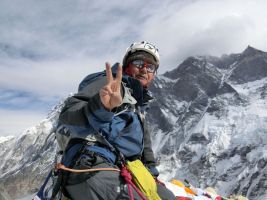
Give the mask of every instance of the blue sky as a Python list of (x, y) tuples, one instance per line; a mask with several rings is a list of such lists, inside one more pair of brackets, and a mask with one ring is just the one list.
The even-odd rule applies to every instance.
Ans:
[(175, 68), (185, 58), (192, 55), (210, 55), (219, 56), (223, 54), (238, 53), (242, 51), (249, 45), (267, 52), (267, 16), (266, 11), (267, 1), (263, 0), (169, 0), (163, 1), (157, 0), (151, 1), (131, 0), (127, 1), (81, 0), (48, 0), (44, 1), (28, 0), (0, 0), (0, 136), (21, 134), (23, 130), (38, 123), (40, 120), (44, 119), (51, 108), (71, 93), (75, 92), (81, 79), (90, 73), (104, 69), (104, 64), (107, 60), (112, 63), (122, 60), (125, 50), (132, 42), (145, 40), (154, 44), (159, 48), (161, 59), (160, 74)]

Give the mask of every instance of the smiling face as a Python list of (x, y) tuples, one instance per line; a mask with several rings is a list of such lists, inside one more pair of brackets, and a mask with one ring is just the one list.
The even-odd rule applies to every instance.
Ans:
[(135, 65), (131, 63), (129, 63), (125, 69), (124, 72), (128, 75), (140, 81), (143, 87), (148, 87), (154, 78), (155, 74), (155, 72), (148, 72), (146, 64), (149, 64), (147, 63), (146, 62), (142, 68), (138, 67)]

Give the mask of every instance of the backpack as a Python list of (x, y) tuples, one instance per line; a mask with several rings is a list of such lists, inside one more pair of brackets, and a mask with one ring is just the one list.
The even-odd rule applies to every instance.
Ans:
[[(93, 134), (89, 135), (85, 135), (85, 137), (82, 137), (81, 134), (77, 133), (75, 129), (77, 128), (69, 125), (64, 121), (61, 120), (61, 116), (63, 112), (72, 106), (72, 101), (71, 103), (72, 95), (65, 100), (64, 105), (59, 116), (55, 134), (56, 135), (56, 139), (59, 146), (60, 150), (64, 152), (66, 148), (69, 143), (73, 138), (77, 138), (84, 139), (89, 141), (96, 142), (97, 140)], [(104, 70), (103, 72), (99, 72), (91, 74), (84, 78), (82, 82), (79, 84), (78, 91), (81, 91), (84, 87), (93, 82), (98, 78), (102, 76), (106, 76)], [(88, 131), (86, 128), (84, 131)]]

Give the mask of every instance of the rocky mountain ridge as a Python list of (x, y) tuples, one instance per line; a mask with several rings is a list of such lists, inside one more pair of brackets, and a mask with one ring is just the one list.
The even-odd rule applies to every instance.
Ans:
[[(241, 194), (252, 199), (266, 199), (266, 183), (267, 171), (266, 162), (267, 112), (266, 106), (267, 62), (267, 54), (249, 46), (246, 50), (239, 54), (226, 55), (219, 58), (209, 56), (189, 57), (175, 69), (158, 77), (152, 89), (153, 93), (157, 99), (148, 114), (148, 118), (153, 129), (155, 150), (162, 164), (160, 168), (167, 179), (174, 177), (181, 179), (186, 178), (199, 187), (213, 186), (223, 195), (227, 196), (233, 193)], [(157, 118), (153, 118), (156, 114)]]

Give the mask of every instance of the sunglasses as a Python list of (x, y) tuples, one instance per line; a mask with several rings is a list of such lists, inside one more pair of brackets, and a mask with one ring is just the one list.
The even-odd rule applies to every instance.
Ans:
[(147, 72), (151, 73), (155, 73), (157, 69), (157, 66), (153, 64), (148, 63), (142, 60), (135, 60), (130, 63), (132, 64), (136, 67), (140, 69), (143, 69), (141, 68), (146, 67), (147, 71)]

